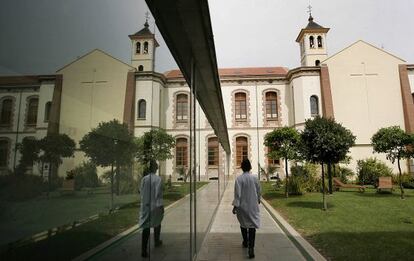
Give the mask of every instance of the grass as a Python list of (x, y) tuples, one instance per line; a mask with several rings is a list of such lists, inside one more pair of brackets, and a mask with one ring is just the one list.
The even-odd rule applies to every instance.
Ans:
[(268, 183), (262, 183), (263, 197), (293, 226), (313, 245), (327, 258), (331, 260), (409, 260), (414, 256), (414, 190), (406, 190), (406, 200), (401, 200), (397, 189), (391, 194), (379, 194), (372, 188), (363, 193), (352, 190), (336, 192), (332, 195), (327, 196), (328, 204), (328, 211), (322, 211), (322, 195), (318, 193), (309, 193), (302, 196), (291, 196), (286, 200), (283, 189), (276, 190)]
[[(58, 234), (49, 239), (33, 243), (23, 246), (11, 251), (5, 252), (0, 255), (0, 260), (27, 260), (29, 256), (31, 260), (70, 260), (106, 241), (132, 226), (137, 224), (138, 220), (139, 206), (139, 201), (124, 205), (119, 211), (113, 214), (104, 216), (98, 219), (64, 232)], [(171, 189), (165, 188), (164, 195), (164, 205), (166, 206), (183, 197), (189, 193), (189, 184), (177, 183), (173, 183), (174, 186)], [(197, 183), (197, 189), (208, 183), (206, 182)]]

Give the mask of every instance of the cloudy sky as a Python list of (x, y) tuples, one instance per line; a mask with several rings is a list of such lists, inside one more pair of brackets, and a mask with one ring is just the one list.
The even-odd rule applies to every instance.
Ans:
[[(91, 50), (99, 48), (126, 62), (130, 61), (130, 39), (126, 36), (141, 29), (145, 20), (146, 5), (145, 0), (0, 0), (0, 74), (46, 74), (53, 73), (61, 67)], [(217, 56), (219, 67), (285, 66), (291, 68), (299, 66), (299, 48), (295, 39), (301, 28), (307, 25), (309, 0), (209, 0)], [(354, 42), (361, 39), (384, 49), (404, 59), (409, 63), (414, 63), (414, 28), (412, 24), (414, 1), (410, 0), (389, 1), (385, 0), (311, 0), (315, 22), (331, 29), (328, 36), (328, 54), (333, 54)], [(157, 37), (161, 45), (157, 51), (156, 71), (163, 72), (177, 67), (159, 33)]]

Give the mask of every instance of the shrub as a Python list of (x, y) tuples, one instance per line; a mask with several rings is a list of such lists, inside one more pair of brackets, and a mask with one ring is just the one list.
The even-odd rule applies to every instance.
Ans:
[(338, 177), (343, 183), (347, 183), (351, 177), (355, 176), (355, 174), (350, 168), (342, 167), (337, 167), (335, 172), (334, 173), (334, 177)]
[(291, 175), (289, 178), (288, 187), (288, 191), (289, 195), (303, 195), (305, 192), (304, 176), (297, 176)]
[[(401, 182), (403, 187), (406, 188), (410, 189), (414, 189), (414, 178), (412, 174), (407, 173), (403, 173), (401, 176)], [(399, 184), (398, 178), (399, 177), (394, 175), (392, 178), (394, 184)]]
[(74, 178), (75, 180), (75, 189), (79, 190), (80, 189), (84, 187), (95, 187), (99, 186), (99, 181), (96, 167), (93, 163), (89, 162), (85, 162), (80, 165), (67, 173), (67, 179)]
[[(320, 180), (318, 176), (318, 167), (316, 164), (306, 163), (304, 165), (300, 166), (292, 166), (291, 169), (292, 177), (300, 177), (300, 179), (299, 180), (295, 180), (296, 183), (300, 182), (301, 184), (300, 188), (304, 191), (301, 192), (319, 192), (320, 190)], [(295, 183), (294, 187), (297, 186)]]
[(365, 160), (358, 160), (357, 163), (357, 167), (358, 179), (359, 183), (364, 184), (370, 184), (376, 186), (377, 186), (378, 182), (378, 178), (382, 176), (392, 176), (392, 169), (389, 167), (384, 163), (380, 161), (375, 158), (369, 158)]
[(0, 198), (10, 201), (21, 201), (26, 200), (37, 197), (42, 193), (44, 186), (42, 178), (39, 176), (25, 174), (19, 175), (10, 174), (8, 175), (0, 176)]

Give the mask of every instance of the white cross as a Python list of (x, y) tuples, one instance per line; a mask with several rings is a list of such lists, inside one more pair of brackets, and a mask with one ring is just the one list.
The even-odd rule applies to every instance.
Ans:
[(96, 80), (96, 69), (93, 69), (92, 79), (90, 80), (81, 82), (81, 83), (84, 89), (86, 87), (91, 87), (90, 102), (90, 124), (91, 126), (92, 117), (92, 113), (94, 104), (93, 103), (94, 91), (94, 87), (97, 86), (103, 86), (109, 81), (105, 80)]
[(363, 78), (366, 95), (367, 103), (368, 115), (370, 115), (369, 104), (368, 81), (369, 77), (375, 77), (379, 75), (376, 73), (367, 73), (366, 65), (365, 62), (360, 63), (363, 65), (363, 72), (361, 73), (352, 73), (350, 74), (351, 78)]

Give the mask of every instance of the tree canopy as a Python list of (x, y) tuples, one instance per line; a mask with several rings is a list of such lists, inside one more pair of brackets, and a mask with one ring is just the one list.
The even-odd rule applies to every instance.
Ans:
[(38, 142), (38, 148), (44, 153), (38, 158), (43, 162), (47, 162), (58, 165), (62, 163), (62, 158), (67, 157), (73, 157), (76, 145), (75, 141), (71, 139), (68, 135), (64, 134), (60, 134), (54, 133), (56, 134), (49, 134), (43, 138)]
[(381, 153), (385, 153), (387, 159), (393, 163), (397, 160), (398, 167), (399, 171), (399, 183), (401, 194), (401, 198), (404, 199), (404, 192), (401, 179), (401, 172), (400, 159), (409, 158), (412, 154), (413, 135), (408, 134), (404, 131), (398, 126), (393, 126), (379, 129), (372, 137), (371, 140), (373, 146), (374, 152)]
[(132, 162), (134, 153), (136, 152), (136, 147), (133, 136), (129, 131), (127, 124), (122, 124), (117, 120), (115, 119), (108, 122), (102, 122), (95, 128), (85, 135), (80, 142), (80, 147), (91, 160), (94, 163), (103, 167), (111, 166), (116, 162), (117, 164), (122, 165), (127, 164)]
[(350, 130), (344, 127), (331, 118), (325, 118), (317, 116), (314, 119), (310, 119), (305, 122), (305, 128), (301, 135), (303, 144), (302, 151), (304, 157), (308, 160), (315, 163), (337, 163), (345, 159), (350, 148), (354, 146), (356, 137), (352, 133)]
[(285, 183), (285, 195), (287, 198), (289, 194), (288, 187), (289, 179), (288, 164), (288, 160), (299, 159), (299, 152), (300, 136), (299, 132), (295, 129), (290, 127), (281, 127), (283, 128), (278, 128), (269, 133), (265, 134), (265, 141), (264, 143), (269, 149), (268, 157), (275, 159), (283, 158), (285, 161), (285, 170), (286, 176)]
[(147, 163), (151, 160), (163, 161), (169, 159), (173, 157), (171, 150), (175, 146), (175, 141), (173, 137), (165, 132), (165, 130), (161, 129), (152, 129), (136, 139), (137, 148), (136, 159), (143, 164)]
[(323, 209), (327, 209), (327, 204), (325, 196), (325, 185), (324, 164), (328, 164), (329, 192), (332, 193), (332, 178), (331, 165), (339, 162), (345, 159), (349, 150), (355, 143), (356, 138), (351, 131), (347, 129), (333, 119), (331, 118), (325, 118), (317, 116), (313, 119), (310, 119), (305, 122), (305, 128), (301, 135), (302, 139), (302, 154), (309, 162), (318, 163), (322, 165), (322, 182), (323, 204)]

